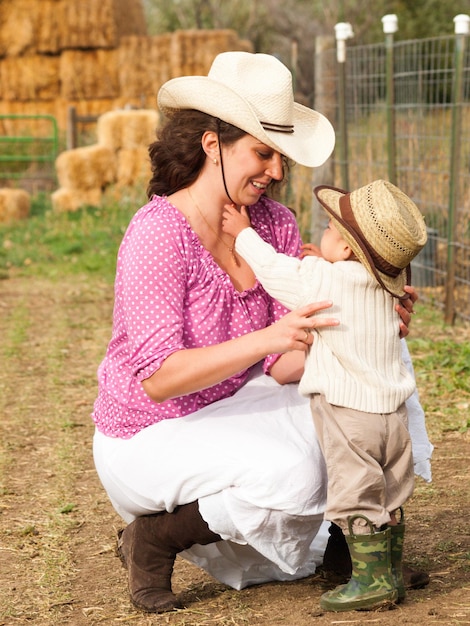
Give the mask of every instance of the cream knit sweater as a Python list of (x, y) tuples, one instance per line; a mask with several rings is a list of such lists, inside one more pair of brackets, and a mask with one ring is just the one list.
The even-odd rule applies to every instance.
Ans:
[(395, 411), (414, 391), (416, 382), (403, 364), (398, 315), (394, 309), (396, 300), (379, 285), (359, 262), (349, 261), (330, 263), (319, 257), (308, 256), (301, 260), (278, 253), (250, 227), (240, 233), (236, 240), (236, 250), (249, 264), (266, 291), (273, 297), (292, 310), (313, 302), (332, 300), (333, 306), (315, 315), (321, 317), (334, 317), (340, 320), (339, 326), (319, 329), (315, 333), (314, 342), (307, 355), (304, 373), (299, 386), (300, 393), (307, 396), (314, 393), (322, 393), (331, 404), (373, 413), (389, 413)]

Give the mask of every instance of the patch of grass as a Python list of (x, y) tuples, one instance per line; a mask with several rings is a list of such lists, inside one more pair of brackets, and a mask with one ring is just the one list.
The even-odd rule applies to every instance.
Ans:
[(70, 503), (61, 507), (59, 511), (61, 515), (62, 514), (67, 514), (71, 513), (75, 511), (77, 505), (75, 504)]
[[(442, 386), (444, 391), (451, 391), (461, 389), (470, 393), (470, 345), (466, 344), (460, 345), (451, 339), (436, 341), (424, 338), (419, 338), (414, 341), (414, 350), (417, 355), (415, 358), (415, 363), (419, 363), (423, 370), (422, 376), (431, 376), (437, 387)], [(446, 375), (442, 376), (445, 371)]]
[(17, 223), (0, 226), (0, 277), (7, 278), (11, 272), (22, 275), (30, 275), (61, 279), (68, 276), (84, 273), (100, 273), (106, 281), (113, 281), (117, 250), (130, 218), (145, 201), (141, 193), (122, 194), (118, 199), (111, 196), (106, 197), (101, 207), (85, 207), (75, 212), (57, 213), (52, 210), (50, 196), (44, 193), (33, 198), (30, 217), (26, 220)]
[(421, 402), (427, 417), (428, 429), (432, 438), (441, 437), (444, 432), (456, 432), (465, 433), (470, 430), (470, 327), (465, 324), (457, 324), (451, 327), (445, 325), (440, 311), (432, 306), (417, 305), (417, 317), (413, 319), (408, 345), (412, 356)]
[(0, 352), (5, 359), (14, 356), (18, 350), (20, 350), (24, 344), (30, 322), (27, 310), (25, 306), (21, 304), (20, 305), (1, 313), (5, 316), (5, 321), (15, 320), (12, 324), (8, 323), (1, 343)]

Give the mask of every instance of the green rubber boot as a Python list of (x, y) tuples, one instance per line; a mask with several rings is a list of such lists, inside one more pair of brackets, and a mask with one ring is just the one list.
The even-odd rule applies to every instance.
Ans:
[[(346, 537), (352, 561), (352, 573), (350, 581), (322, 595), (320, 602), (321, 608), (328, 611), (371, 610), (390, 607), (397, 601), (398, 594), (392, 574), (391, 565), (391, 534), (390, 527), (383, 531), (375, 532), (372, 522), (364, 516), (358, 514), (348, 518), (349, 536)], [(370, 530), (370, 534), (358, 535), (353, 534), (353, 521), (359, 518), (366, 520)]]
[(400, 507), (401, 518), (398, 524), (394, 526), (390, 526), (391, 536), (391, 564), (392, 574), (398, 595), (397, 601), (400, 603), (404, 600), (406, 595), (402, 561), (403, 549), (405, 530), (405, 521), (403, 509), (404, 508)]

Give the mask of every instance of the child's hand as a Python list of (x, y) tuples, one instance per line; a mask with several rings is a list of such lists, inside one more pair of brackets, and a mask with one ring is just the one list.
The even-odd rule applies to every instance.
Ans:
[(306, 243), (301, 245), (301, 251), (299, 256), (300, 260), (307, 256), (315, 256), (322, 257), (321, 251), (319, 247), (314, 244), (310, 243)]
[(240, 211), (237, 210), (233, 204), (228, 204), (224, 206), (222, 222), (222, 228), (224, 232), (236, 238), (241, 231), (250, 226), (250, 219), (245, 206), (241, 206)]

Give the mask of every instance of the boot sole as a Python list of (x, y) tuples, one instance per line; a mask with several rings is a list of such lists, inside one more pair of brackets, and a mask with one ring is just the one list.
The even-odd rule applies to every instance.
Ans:
[(130, 594), (130, 599), (133, 606), (137, 609), (143, 612), (151, 614), (151, 613), (156, 614), (175, 611), (179, 609), (183, 609), (185, 607), (178, 601), (168, 601), (164, 603), (160, 606), (150, 608), (134, 600)]
[(360, 611), (373, 611), (390, 610), (396, 608), (397, 601), (393, 596), (380, 600), (351, 602), (343, 605), (338, 605), (334, 603), (329, 603), (328, 600), (320, 600), (320, 607), (324, 610), (332, 612), (342, 612), (355, 610)]

